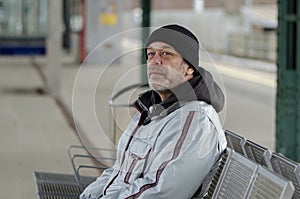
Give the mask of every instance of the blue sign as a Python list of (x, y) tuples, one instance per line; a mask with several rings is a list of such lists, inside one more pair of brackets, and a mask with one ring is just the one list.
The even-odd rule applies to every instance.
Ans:
[(0, 38), (0, 55), (29, 55), (27, 56), (34, 55), (45, 55), (46, 53), (45, 40), (44, 38), (7, 38), (3, 37), (5, 38)]

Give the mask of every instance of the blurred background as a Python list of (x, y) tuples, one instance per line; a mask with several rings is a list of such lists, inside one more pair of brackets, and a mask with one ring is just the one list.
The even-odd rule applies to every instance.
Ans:
[[(297, 15), (300, 6), (296, 0), (283, 1), (269, 0), (189, 0), (185, 1), (175, 0), (100, 0), (0, 0), (0, 126), (1, 132), (0, 149), (0, 198), (36, 198), (36, 191), (32, 174), (33, 170), (41, 170), (70, 173), (72, 169), (67, 156), (67, 146), (73, 144), (83, 144), (88, 146), (105, 147), (114, 146), (134, 111), (128, 106), (144, 88), (136, 85), (146, 82), (144, 59), (141, 49), (149, 33), (156, 27), (171, 23), (177, 23), (187, 27), (197, 35), (201, 44), (200, 65), (209, 70), (223, 90), (226, 96), (226, 108), (219, 114), (225, 128), (266, 147), (283, 153), (298, 161), (298, 143), (299, 125), (300, 99), (298, 59), (299, 55), (297, 35)], [(283, 25), (277, 26), (281, 19)]]

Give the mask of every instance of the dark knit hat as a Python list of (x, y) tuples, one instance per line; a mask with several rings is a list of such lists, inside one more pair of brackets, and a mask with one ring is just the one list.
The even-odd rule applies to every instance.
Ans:
[(176, 24), (170, 24), (172, 25), (167, 25), (160, 28), (152, 32), (147, 41), (145, 47), (147, 48), (151, 43), (156, 42), (163, 42), (168, 44), (172, 46), (183, 58), (189, 64), (194, 67), (197, 71), (199, 60), (199, 42), (196, 36), (190, 31), (186, 28)]

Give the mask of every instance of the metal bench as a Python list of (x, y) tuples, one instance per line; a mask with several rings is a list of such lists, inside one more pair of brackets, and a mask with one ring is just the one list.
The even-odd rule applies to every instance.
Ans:
[(246, 141), (244, 138), (239, 135), (236, 134), (228, 130), (226, 130), (225, 133), (226, 138), (228, 147), (232, 149), (236, 152), (241, 153), (239, 154), (245, 155), (245, 152), (244, 147), (243, 147)]
[(291, 198), (294, 191), (294, 187), (292, 183), (288, 180), (282, 177), (260, 165), (250, 160), (238, 153), (232, 150), (227, 149), (226, 161), (221, 173), (219, 179), (215, 180), (215, 183), (212, 187), (208, 192), (207, 198), (220, 198), (224, 199), (241, 198), (256, 198), (273, 199), (277, 198), (280, 199), (284, 199)]
[[(226, 136), (228, 143), (228, 147), (205, 180), (198, 192), (194, 195), (193, 199), (200, 198), (211, 198), (215, 199), (220, 198), (225, 199), (246, 198), (257, 199), (261, 198), (268, 199), (277, 199), (300, 198), (300, 179), (299, 164), (292, 161), (276, 153), (272, 153), (271, 151), (232, 132), (226, 131)], [(103, 161), (109, 161), (113, 162), (116, 158), (111, 158), (111, 154), (116, 152), (112, 149), (97, 149), (89, 148), (88, 151), (97, 150), (102, 153), (90, 155), (83, 146), (70, 146), (68, 153), (75, 174), (67, 174), (40, 172), (34, 172), (34, 177), (38, 193), (38, 198), (42, 199), (68, 199), (77, 198), (86, 186), (96, 179), (101, 173), (97, 173), (92, 175), (83, 175), (80, 171), (84, 169), (88, 170), (95, 169), (102, 170), (108, 167)], [(86, 160), (90, 161), (86, 165)]]
[(297, 163), (277, 153), (273, 153), (271, 159), (271, 163), (273, 171), (281, 175), (292, 182), (295, 188), (295, 192), (293, 198), (295, 199), (299, 199), (300, 197), (300, 165)]
[[(116, 160), (110, 156), (110, 157), (90, 155), (84, 146), (75, 146), (73, 145), (68, 148), (68, 153), (73, 170), (74, 174), (56, 173), (34, 171), (33, 176), (36, 183), (37, 194), (39, 199), (69, 199), (78, 198), (80, 194), (84, 189), (88, 185), (92, 182), (96, 180), (97, 176), (99, 176), (103, 170), (109, 167), (105, 164), (108, 160), (112, 163)], [(114, 149), (93, 148), (89, 148), (88, 151), (95, 151), (102, 152), (102, 154), (106, 152), (111, 152), (115, 153)], [(98, 172), (92, 172), (92, 176), (84, 175), (80, 173), (83, 169), (92, 170), (98, 170)]]
[(228, 155), (227, 151), (224, 151), (223, 153), (212, 169), (208, 175), (204, 180), (202, 184), (192, 198), (193, 199), (211, 198), (212, 195), (216, 187), (218, 181), (223, 170), (225, 164), (227, 160)]
[(38, 194), (38, 198), (41, 199), (78, 199), (79, 195), (80, 195), (81, 191), (78, 185), (74, 185), (58, 183), (37, 183)]
[(271, 150), (268, 149), (253, 142), (249, 140), (248, 140), (244, 143), (243, 148), (244, 146), (245, 155), (247, 158), (263, 166), (272, 170), (271, 161), (270, 161), (272, 154)]
[(299, 163), (297, 163), (287, 158), (280, 154), (273, 152), (273, 153), (268, 149), (253, 142), (245, 139), (242, 137), (230, 131), (226, 130), (225, 134), (228, 142), (228, 147), (238, 152), (246, 157), (251, 160), (265, 167), (283, 177), (289, 180), (293, 183), (295, 190), (292, 198), (296, 199), (300, 198), (300, 167)]

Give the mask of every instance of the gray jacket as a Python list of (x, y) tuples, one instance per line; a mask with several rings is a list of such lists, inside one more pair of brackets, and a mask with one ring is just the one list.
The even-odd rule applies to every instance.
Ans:
[(139, 112), (134, 117), (120, 138), (118, 146), (117, 159), (113, 167), (106, 170), (103, 173), (97, 180), (88, 186), (81, 195), (81, 199), (88, 198), (115, 199), (120, 198), (124, 199), (131, 198), (158, 199), (162, 198), (179, 199), (184, 199), (191, 198), (199, 187), (222, 152), (226, 147), (226, 139), (217, 112), (223, 108), (224, 102), (224, 96), (220, 89), (212, 79), (211, 75), (205, 71), (201, 71), (201, 76), (197, 77), (173, 90), (174, 95), (170, 96), (167, 100), (161, 102), (159, 97), (152, 91), (144, 94), (135, 102), (135, 106)]
[(137, 126), (139, 118), (139, 114), (135, 115), (132, 121), (121, 137), (118, 148), (117, 160), (112, 168), (108, 169), (94, 182), (86, 188), (81, 197), (90, 196), (85, 198), (97, 198), (101, 195), (105, 195), (100, 198), (156, 198), (154, 199), (165, 198), (180, 199), (191, 198), (204, 179), (219, 156), (226, 146), (226, 140), (217, 114), (212, 107), (204, 102), (195, 101), (186, 103), (180, 108), (164, 117), (158, 116), (149, 124), (145, 126)]

